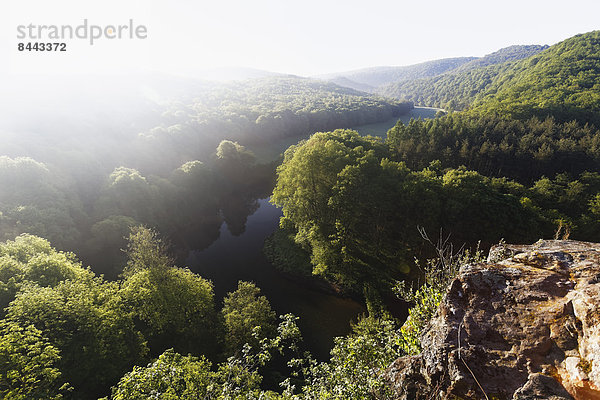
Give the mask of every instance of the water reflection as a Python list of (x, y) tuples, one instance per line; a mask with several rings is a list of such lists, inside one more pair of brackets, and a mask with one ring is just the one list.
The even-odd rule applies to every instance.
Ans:
[(282, 211), (269, 203), (267, 198), (256, 201), (257, 209), (247, 219), (243, 233), (237, 236), (238, 228), (230, 230), (226, 221), (220, 227), (219, 238), (206, 249), (199, 251), (191, 251), (186, 263), (191, 270), (214, 282), (216, 296), (219, 302), (227, 292), (235, 290), (238, 280), (254, 281), (261, 289), (279, 314), (292, 313), (300, 317), (300, 324), (306, 345), (314, 354), (323, 359), (327, 358), (329, 351), (333, 344), (333, 337), (347, 334), (349, 330), (349, 321), (356, 318), (358, 314), (366, 312), (362, 305), (350, 299), (342, 298), (320, 292), (303, 284), (287, 278), (272, 267), (261, 251), (265, 239), (277, 228)]

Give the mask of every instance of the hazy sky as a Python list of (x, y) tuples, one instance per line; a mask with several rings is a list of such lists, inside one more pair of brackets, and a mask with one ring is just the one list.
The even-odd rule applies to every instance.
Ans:
[[(288, 1), (284, 0), (215, 0), (209, 1), (175, 0), (156, 1), (96, 0), (2, 0), (0, 7), (0, 43), (8, 61), (2, 65), (11, 71), (80, 73), (145, 69), (172, 72), (192, 72), (200, 69), (224, 66), (243, 66), (302, 75), (309, 75), (381, 65), (406, 65), (439, 58), (462, 56), (481, 56), (511, 44), (553, 44), (573, 35), (600, 28), (600, 0), (547, 1), (527, 0), (484, 1), (466, 0), (393, 1), (317, 0)], [(81, 24), (86, 17), (90, 24), (103, 25), (128, 23), (129, 19), (148, 28), (148, 38), (143, 40), (99, 40), (92, 47), (84, 40), (67, 41), (68, 51), (63, 53), (17, 52), (17, 26), (32, 24), (42, 25)]]

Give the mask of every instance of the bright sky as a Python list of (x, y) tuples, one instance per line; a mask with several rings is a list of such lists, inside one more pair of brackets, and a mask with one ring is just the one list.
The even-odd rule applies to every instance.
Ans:
[[(427, 1), (383, 0), (208, 0), (128, 0), (2, 0), (0, 7), (0, 49), (4, 54), (1, 68), (12, 72), (84, 74), (92, 72), (134, 70), (154, 70), (173, 73), (188, 73), (203, 69), (225, 66), (240, 66), (301, 75), (309, 75), (382, 65), (407, 65), (439, 58), (463, 56), (481, 56), (512, 44), (553, 44), (576, 34), (600, 29), (600, 0), (509, 0), (499, 1), (469, 0), (431, 0)], [(130, 19), (147, 27), (148, 39), (99, 40), (91, 47), (86, 40), (67, 40), (67, 52), (18, 52), (17, 25), (81, 25), (86, 17), (90, 23), (101, 26), (127, 24)]]

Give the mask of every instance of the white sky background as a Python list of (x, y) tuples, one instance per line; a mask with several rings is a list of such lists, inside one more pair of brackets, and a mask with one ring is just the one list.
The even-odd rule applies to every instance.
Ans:
[[(545, 1), (533, 0), (478, 1), (474, 0), (432, 0), (424, 2), (397, 0), (301, 0), (213, 0), (209, 1), (177, 0), (154, 1), (150, 0), (2, 0), (0, 4), (0, 49), (2, 53), (0, 72), (19, 73), (51, 73), (78, 74), (148, 70), (172, 73), (192, 73), (198, 70), (226, 66), (240, 66), (301, 75), (309, 75), (382, 65), (407, 65), (440, 58), (464, 56), (481, 56), (512, 44), (554, 44), (575, 34), (600, 29), (600, 0)], [(85, 17), (92, 24), (122, 24), (131, 19), (148, 27), (148, 38), (144, 40), (101, 41), (92, 46), (81, 40), (69, 42), (67, 53), (17, 52), (16, 26), (22, 24), (81, 24)]]

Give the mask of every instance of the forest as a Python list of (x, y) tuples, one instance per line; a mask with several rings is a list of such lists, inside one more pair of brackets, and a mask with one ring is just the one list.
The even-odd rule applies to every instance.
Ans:
[[(10, 239), (21, 233), (30, 233), (46, 238), (59, 248), (74, 251), (99, 272), (114, 277), (125, 235), (131, 225), (142, 224), (155, 227), (179, 246), (192, 239), (192, 248), (205, 248), (216, 234), (223, 218), (232, 230), (243, 231), (244, 220), (257, 199), (267, 196), (274, 178), (274, 159), (257, 160), (239, 142), (259, 146), (286, 135), (298, 136), (309, 132), (381, 121), (408, 112), (412, 107), (411, 103), (385, 100), (331, 84), (299, 78), (269, 78), (224, 84), (209, 83), (188, 89), (185, 96), (173, 89), (178, 81), (153, 85), (156, 92), (163, 90), (163, 100), (154, 103), (140, 95), (129, 100), (140, 111), (133, 123), (125, 123), (123, 115), (114, 115), (110, 121), (100, 121), (93, 111), (70, 117), (76, 139), (59, 133), (60, 127), (51, 115), (40, 115), (49, 136), (38, 134), (21, 121), (8, 133), (10, 145), (0, 159), (0, 184), (12, 190), (0, 193), (0, 240)], [(160, 118), (147, 118), (157, 112)]]
[[(426, 68), (414, 70), (414, 77), (390, 84), (381, 94), (406, 97), (398, 101), (315, 79), (281, 76), (226, 83), (164, 81), (126, 99), (137, 111), (134, 116), (116, 114), (107, 120), (85, 112), (69, 119), (74, 136), (64, 133), (61, 121), (41, 114), (48, 136), (43, 136), (16, 115), (1, 129), (8, 145), (0, 157), (0, 188), (0, 219), (0, 396), (7, 399), (392, 399), (383, 371), (398, 356), (420, 352), (419, 334), (441, 300), (447, 284), (461, 264), (478, 261), (489, 247), (499, 242), (528, 243), (554, 237), (600, 242), (600, 96), (600, 32), (594, 31), (551, 46), (517, 46), (480, 59), (455, 59), (435, 76)], [(329, 289), (364, 304), (367, 312), (352, 321), (350, 334), (336, 338), (327, 360), (317, 358), (304, 347), (298, 316), (277, 313), (256, 283), (240, 280), (236, 288), (220, 298), (213, 283), (185, 266), (189, 251), (205, 249), (227, 231), (240, 237), (264, 198), (283, 210), (278, 229), (265, 242), (264, 255), (291, 279), (313, 279)], [(412, 110), (413, 103), (447, 108), (434, 119), (397, 122), (384, 138), (359, 135), (352, 127), (393, 119)], [(301, 138), (277, 159), (258, 159), (251, 150), (283, 138)], [(450, 256), (432, 244), (437, 236), (458, 250)], [(390, 304), (401, 299), (405, 311), (399, 314)]]
[[(451, 79), (450, 77), (458, 76), (462, 80), (466, 80), (469, 71), (482, 69), (487, 66), (498, 65), (530, 57), (547, 48), (549, 46), (527, 45), (514, 45), (480, 57), (468, 57), (450, 58), (425, 62), (403, 67), (375, 67), (335, 74), (318, 76), (340, 85), (396, 98), (413, 100), (419, 105), (432, 106), (446, 108), (436, 99), (422, 98), (431, 91), (439, 80)], [(452, 96), (452, 92), (445, 88), (444, 96)], [(455, 92), (453, 97), (457, 97)]]
[(598, 30), (582, 35), (578, 35), (546, 49), (540, 48), (536, 54), (518, 61), (510, 61), (462, 71), (457, 71), (431, 78), (400, 82), (384, 88), (381, 93), (390, 96), (407, 98), (418, 104), (425, 104), (455, 110), (471, 109), (482, 114), (493, 114), (516, 119), (527, 119), (535, 116), (541, 119), (551, 116), (562, 123), (576, 120), (583, 123), (588, 122), (598, 125), (598, 71), (596, 67), (598, 62), (597, 48), (600, 38)]

